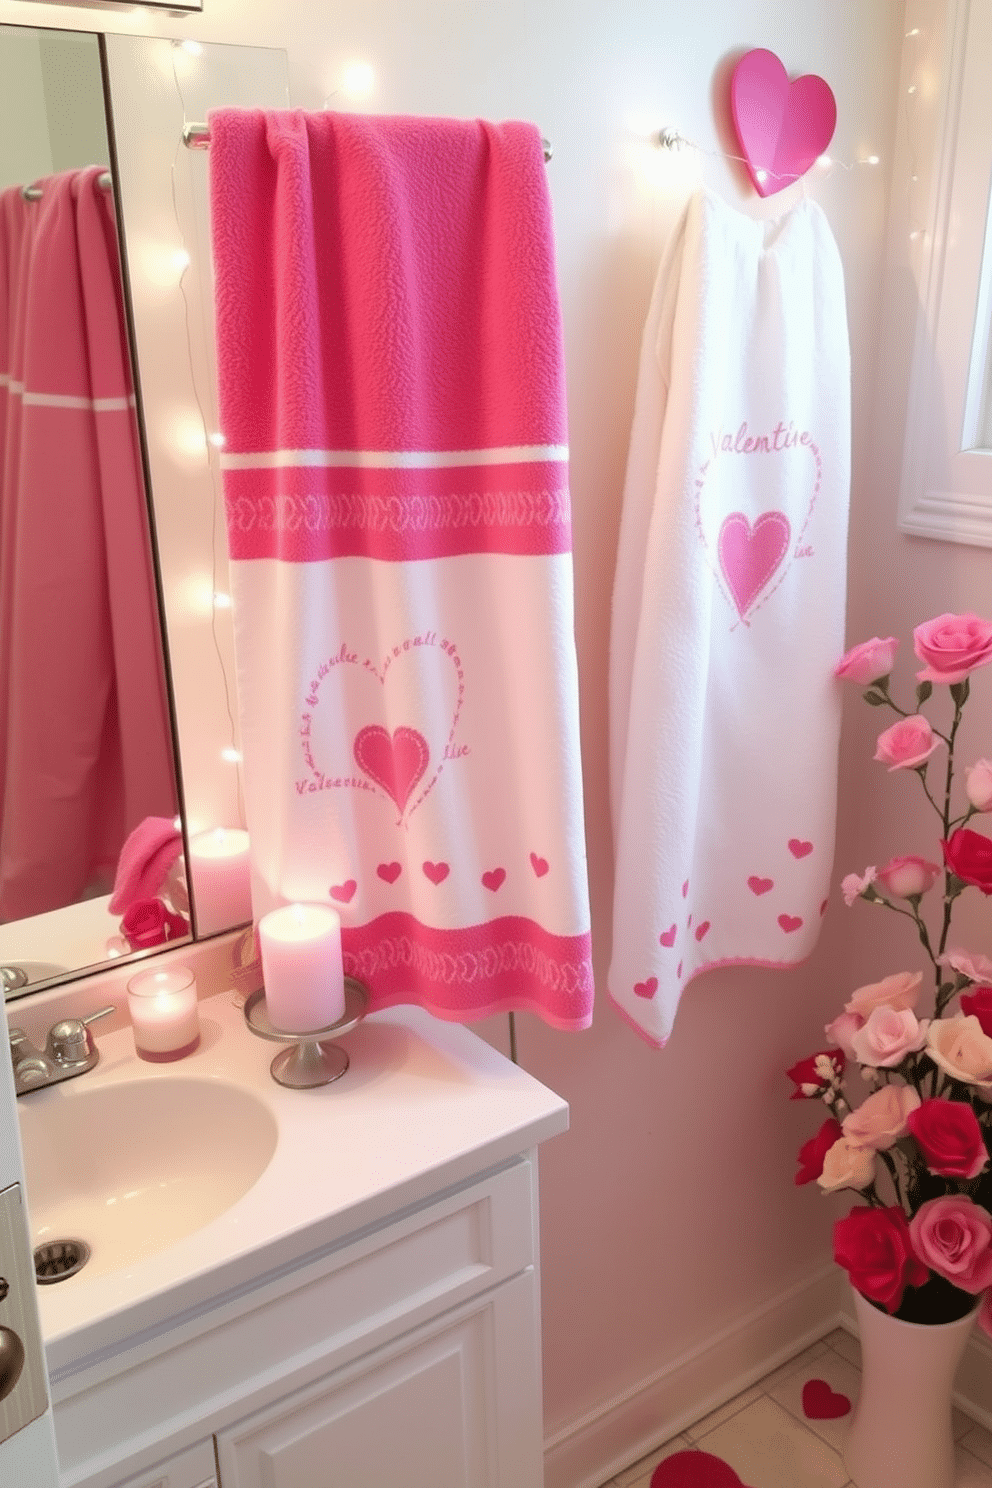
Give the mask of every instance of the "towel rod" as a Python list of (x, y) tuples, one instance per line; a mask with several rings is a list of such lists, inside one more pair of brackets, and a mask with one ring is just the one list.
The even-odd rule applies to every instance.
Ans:
[[(41, 199), (43, 195), (42, 187), (35, 185), (21, 187), (21, 194), (24, 199), (30, 201), (36, 201)], [(104, 189), (110, 189), (112, 185), (112, 178), (109, 171), (103, 171), (97, 179), (98, 185)]]
[[(182, 135), (185, 145), (191, 149), (208, 149), (210, 142), (210, 130), (208, 124), (200, 122), (191, 122), (183, 125)], [(550, 161), (553, 155), (553, 147), (549, 141), (542, 137), (541, 141), (545, 162)]]

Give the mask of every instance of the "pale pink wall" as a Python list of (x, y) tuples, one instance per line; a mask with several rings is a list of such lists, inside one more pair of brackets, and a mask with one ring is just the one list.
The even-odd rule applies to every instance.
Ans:
[[(903, 13), (900, 0), (613, 0), (572, 0), (565, 6), (527, 0), (344, 0), (322, 7), (305, 0), (208, 0), (201, 18), (58, 9), (56, 22), (287, 48), (293, 103), (316, 108), (341, 85), (346, 62), (361, 58), (376, 69), (375, 110), (533, 118), (555, 145), (549, 176), (554, 201), (568, 354), (577, 603), (589, 859), (599, 986), (604, 986), (609, 953), (612, 862), (606, 791), (606, 665), (612, 568), (641, 327), (666, 230), (690, 190), (702, 181), (742, 208), (755, 200), (738, 168), (717, 156), (734, 145), (725, 121), (728, 61), (753, 45), (773, 48), (792, 72), (819, 71), (836, 91), (840, 116), (834, 151), (844, 163), (874, 152), (883, 165), (814, 175), (809, 188), (826, 210), (839, 242), (846, 270), (854, 363), (855, 464), (852, 632), (908, 622), (916, 613), (902, 589), (929, 596), (932, 609), (980, 597), (983, 554), (934, 553), (934, 545), (895, 537), (893, 468), (870, 466), (882, 259)], [(672, 1043), (662, 1054), (643, 1046), (600, 996), (593, 1030), (569, 1037), (520, 1018), (521, 1062), (571, 1101), (573, 1129), (541, 1152), (546, 1419), (549, 1435), (646, 1378), (819, 1268), (829, 1256), (829, 1219), (839, 1206), (792, 1185), (795, 1152), (822, 1114), (789, 1104), (782, 1069), (811, 1048), (849, 983), (849, 917), (834, 903), (814, 961), (795, 975), (724, 971), (698, 981), (686, 996)], [(864, 855), (854, 825), (866, 802), (851, 741), (844, 757), (858, 788), (844, 803), (839, 865), (845, 872)], [(647, 140), (662, 125), (673, 127), (711, 153), (661, 156)], [(53, 24), (52, 8), (0, 0), (0, 21)], [(894, 404), (877, 417), (899, 418)]]

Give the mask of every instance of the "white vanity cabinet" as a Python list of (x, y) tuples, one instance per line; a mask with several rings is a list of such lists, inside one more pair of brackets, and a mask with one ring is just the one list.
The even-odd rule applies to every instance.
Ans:
[[(319, 1094), (272, 1090), (282, 1143), (308, 1140), (284, 1178), (313, 1188), (311, 1217), (302, 1220), (301, 1195), (285, 1193), (284, 1223), (266, 1243), (125, 1308), (51, 1340), (49, 1364), (63, 1488), (398, 1488), (542, 1488), (543, 1470), (536, 1143), (567, 1127), (566, 1104), (463, 1028), (439, 1024), (410, 1009), (394, 1009), (367, 1033), (366, 1050), (393, 1053), (392, 1068), (362, 1073), (361, 1029), (349, 1041), (355, 1080)], [(97, 1277), (93, 1302), (126, 1283)], [(255, 1187), (271, 1183), (265, 1208), (278, 1201), (277, 1179), (268, 1172)], [(331, 1209), (322, 1185), (341, 1193), (341, 1207)], [(55, 1327), (57, 1299), (53, 1297), (41, 1317)], [(184, 1242), (195, 1267), (196, 1236)], [(231, 1210), (231, 1226), (252, 1214)], [(176, 1272), (175, 1250), (162, 1254)], [(352, 1143), (361, 1131), (365, 1157)]]

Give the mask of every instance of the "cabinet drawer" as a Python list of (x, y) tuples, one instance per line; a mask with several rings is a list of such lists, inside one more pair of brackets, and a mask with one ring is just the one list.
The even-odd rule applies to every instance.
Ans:
[(210, 1440), (168, 1459), (115, 1485), (114, 1488), (218, 1488), (213, 1444)]
[(165, 1441), (194, 1422), (210, 1420), (216, 1425), (244, 1413), (230, 1405), (235, 1400), (258, 1405), (350, 1361), (533, 1265), (532, 1164), (524, 1158), (482, 1180), (369, 1232), (231, 1301), (157, 1339), (154, 1353), (139, 1347), (115, 1356), (113, 1374), (62, 1396), (57, 1405), (56, 1426), (59, 1452), (67, 1487), (86, 1480), (108, 1448), (96, 1424), (113, 1418), (121, 1426), (117, 1460), (123, 1463), (153, 1438)]

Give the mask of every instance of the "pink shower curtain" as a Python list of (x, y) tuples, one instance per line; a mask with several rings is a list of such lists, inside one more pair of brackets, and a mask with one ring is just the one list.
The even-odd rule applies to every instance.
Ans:
[(99, 185), (100, 166), (49, 177), (40, 183), (41, 200), (27, 202), (17, 186), (0, 193), (0, 921), (33, 915), (73, 902), (112, 871), (125, 837), (146, 815), (173, 816), (177, 806), (142, 472), (126, 338), (116, 229), (111, 194)]

